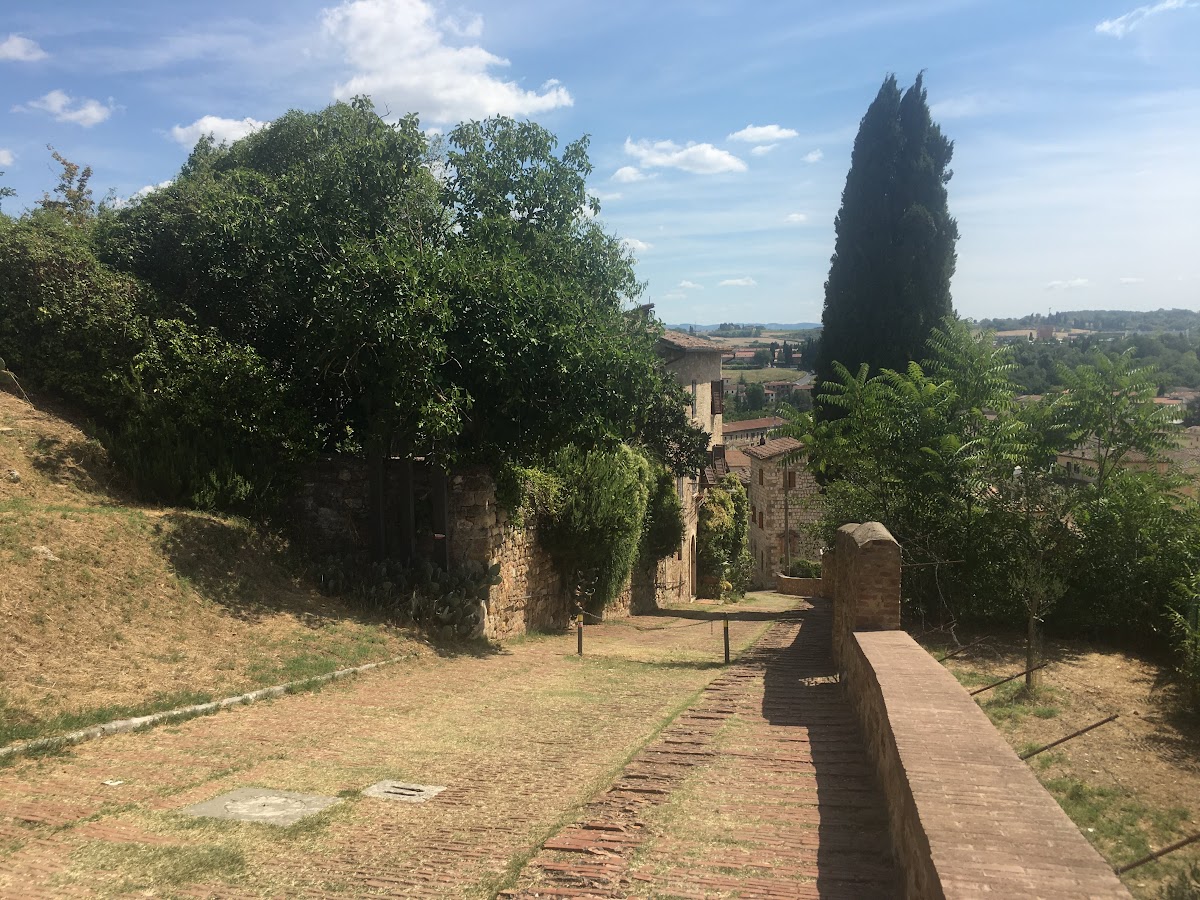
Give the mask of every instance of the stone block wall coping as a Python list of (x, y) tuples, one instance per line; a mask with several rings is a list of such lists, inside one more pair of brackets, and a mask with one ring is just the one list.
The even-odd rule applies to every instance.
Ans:
[(952, 675), (903, 631), (854, 632), (845, 655), (849, 696), (860, 717), (885, 792), (897, 855), (906, 876), (908, 898), (1036, 897), (1057, 900), (1076, 898), (1131, 898), (1123, 884)]
[(861, 548), (873, 543), (880, 543), (895, 544), (895, 539), (884, 525), (878, 522), (868, 522), (866, 523), (850, 523), (842, 526), (838, 529), (839, 533), (846, 533)]

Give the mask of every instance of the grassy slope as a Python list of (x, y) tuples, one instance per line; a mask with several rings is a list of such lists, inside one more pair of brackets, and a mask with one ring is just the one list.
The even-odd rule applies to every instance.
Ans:
[(285, 544), (242, 520), (141, 504), (125, 497), (101, 447), (67, 421), (0, 391), (0, 661), (0, 745), (117, 717), (207, 699), (413, 651), (418, 646), (397, 631), (357, 615), (345, 603), (323, 596), (289, 571)]
[[(978, 696), (979, 705), (1017, 751), (1032, 750), (1117, 711), (1122, 718), (1029, 760), (1034, 772), (1098, 851), (1114, 866), (1123, 865), (1200, 829), (1200, 719), (1181, 708), (1179, 695), (1153, 662), (1125, 652), (1080, 641), (1050, 640), (1046, 649), (1051, 664), (1044, 672), (1042, 685), (1031, 694), (1020, 679)], [(1019, 635), (993, 635), (990, 642), (944, 663), (968, 689), (989, 684), (1024, 669), (1024, 649)], [(1200, 861), (1200, 845), (1193, 846), (1122, 876), (1136, 899), (1159, 900), (1167, 883)], [(923, 642), (937, 657), (954, 646), (938, 637)], [(965, 644), (972, 638), (959, 635)]]

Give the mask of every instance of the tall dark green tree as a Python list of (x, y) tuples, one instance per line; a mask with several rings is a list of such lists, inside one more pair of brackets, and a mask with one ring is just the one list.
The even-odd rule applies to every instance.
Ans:
[[(956, 259), (957, 223), (948, 213), (946, 188), (953, 145), (931, 119), (921, 74), (907, 91), (901, 92), (893, 75), (888, 76), (861, 121), (835, 227), (836, 239), (826, 290), (822, 334), (816, 368), (818, 380), (833, 381), (835, 361), (853, 373), (865, 362), (871, 374), (885, 368), (903, 372), (911, 360), (920, 359), (931, 330), (952, 311), (950, 285)], [(838, 414), (823, 404), (823, 416)]]

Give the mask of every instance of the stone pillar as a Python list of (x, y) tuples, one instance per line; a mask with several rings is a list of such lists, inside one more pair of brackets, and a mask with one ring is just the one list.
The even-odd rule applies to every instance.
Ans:
[(900, 628), (901, 554), (900, 546), (886, 528), (878, 522), (843, 525), (837, 532), (832, 565), (835, 574), (831, 592), (834, 605), (833, 648), (835, 661), (841, 666), (842, 649), (850, 634), (861, 631), (896, 630)]

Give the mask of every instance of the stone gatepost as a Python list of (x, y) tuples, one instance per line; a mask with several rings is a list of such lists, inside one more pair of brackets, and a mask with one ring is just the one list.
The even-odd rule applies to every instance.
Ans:
[(833, 602), (833, 650), (835, 662), (842, 669), (842, 650), (850, 634), (863, 631), (899, 630), (900, 626), (901, 568), (901, 548), (886, 527), (876, 521), (860, 524), (846, 524), (838, 530), (831, 560), (825, 560), (825, 565), (834, 571), (833, 584), (827, 589)]

